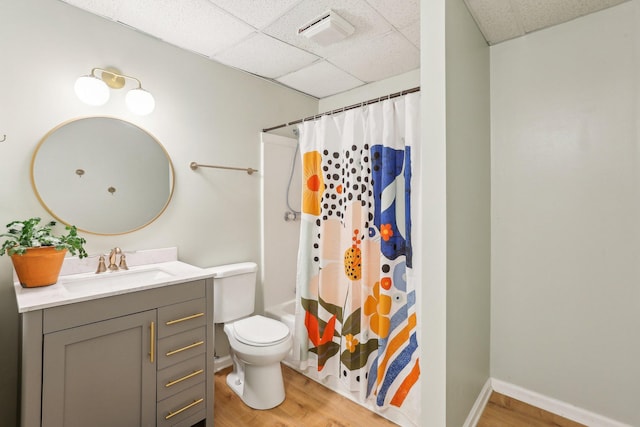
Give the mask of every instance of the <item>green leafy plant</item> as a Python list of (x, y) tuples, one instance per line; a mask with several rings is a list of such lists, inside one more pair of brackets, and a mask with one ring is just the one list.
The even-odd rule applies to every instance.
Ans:
[(58, 250), (67, 249), (70, 254), (79, 256), (79, 258), (83, 258), (87, 256), (84, 246), (86, 240), (77, 234), (77, 228), (74, 226), (66, 226), (67, 234), (55, 235), (53, 229), (56, 225), (56, 221), (51, 221), (43, 225), (40, 225), (41, 218), (37, 217), (22, 221), (14, 221), (6, 225), (8, 232), (0, 235), (5, 238), (1, 248), (0, 255), (4, 255), (6, 253), (10, 256), (16, 254), (24, 254), (29, 248), (44, 247), (54, 247)]

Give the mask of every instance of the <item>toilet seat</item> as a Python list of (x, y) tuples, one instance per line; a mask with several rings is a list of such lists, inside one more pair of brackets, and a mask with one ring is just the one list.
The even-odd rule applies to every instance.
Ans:
[(233, 322), (233, 336), (240, 342), (252, 346), (261, 347), (274, 345), (285, 341), (289, 336), (289, 328), (280, 321), (259, 315), (255, 315), (250, 317)]

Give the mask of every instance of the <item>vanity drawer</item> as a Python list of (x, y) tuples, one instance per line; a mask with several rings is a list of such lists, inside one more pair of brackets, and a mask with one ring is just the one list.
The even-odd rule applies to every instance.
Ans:
[(201, 383), (159, 402), (157, 406), (157, 427), (164, 427), (180, 425), (184, 421), (201, 412), (203, 413), (203, 419), (206, 406), (206, 392), (205, 383)]
[(162, 338), (197, 327), (205, 325), (207, 318), (206, 314), (207, 310), (205, 297), (193, 300), (160, 308), (158, 310), (158, 338)]
[(184, 361), (159, 371), (157, 375), (157, 400), (159, 401), (206, 380), (206, 361), (205, 354), (203, 354)]
[(181, 303), (159, 308), (158, 311), (158, 338), (162, 338), (198, 327), (206, 325), (207, 321), (207, 302), (206, 298), (200, 298), (189, 301)]
[(202, 327), (187, 331), (158, 340), (157, 370), (163, 369), (169, 366), (183, 361), (206, 352), (207, 346), (206, 327)]
[(160, 307), (161, 310), (172, 306), (168, 304), (180, 305), (184, 302), (190, 302), (196, 300), (206, 300), (205, 279), (195, 281), (108, 297), (94, 299), (77, 303), (67, 304), (49, 308), (43, 309), (43, 332), (48, 333), (109, 319)]

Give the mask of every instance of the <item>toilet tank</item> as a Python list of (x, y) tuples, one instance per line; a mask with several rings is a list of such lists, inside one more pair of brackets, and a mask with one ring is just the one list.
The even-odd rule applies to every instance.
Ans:
[(221, 323), (230, 322), (251, 315), (255, 307), (255, 297), (257, 268), (257, 264), (250, 262), (241, 263), (218, 266), (211, 269), (214, 274), (214, 323)]

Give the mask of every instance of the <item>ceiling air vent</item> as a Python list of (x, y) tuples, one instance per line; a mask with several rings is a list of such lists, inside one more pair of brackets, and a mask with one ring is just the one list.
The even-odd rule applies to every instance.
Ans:
[(306, 37), (320, 44), (325, 45), (331, 44), (342, 40), (352, 34), (355, 30), (351, 24), (341, 17), (334, 10), (330, 10), (314, 19), (298, 29), (298, 34)]

